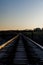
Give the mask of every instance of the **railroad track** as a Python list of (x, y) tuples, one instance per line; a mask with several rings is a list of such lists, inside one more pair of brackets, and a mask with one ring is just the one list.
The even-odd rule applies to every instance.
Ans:
[(42, 46), (37, 44), (33, 41), (24, 35), (20, 33), (17, 37), (16, 35), (16, 38), (12, 38), (9, 43), (8, 41), (6, 46), (6, 42), (5, 45), (4, 47), (0, 49), (0, 65), (43, 65), (43, 50)]

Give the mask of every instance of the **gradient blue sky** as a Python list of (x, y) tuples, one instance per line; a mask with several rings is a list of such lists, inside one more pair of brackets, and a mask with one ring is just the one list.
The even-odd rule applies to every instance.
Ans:
[(43, 0), (0, 0), (0, 30), (7, 30), (11, 29), (9, 30), (22, 29), (32, 29), (38, 27), (42, 28), (43, 26)]

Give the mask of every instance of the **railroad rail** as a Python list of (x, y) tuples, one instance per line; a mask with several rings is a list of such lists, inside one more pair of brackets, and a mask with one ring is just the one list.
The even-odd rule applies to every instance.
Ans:
[(5, 46), (2, 45), (2, 49), (0, 46), (0, 65), (43, 65), (43, 47), (29, 38), (24, 35), (20, 33), (20, 34), (10, 40), (6, 43), (4, 44)]

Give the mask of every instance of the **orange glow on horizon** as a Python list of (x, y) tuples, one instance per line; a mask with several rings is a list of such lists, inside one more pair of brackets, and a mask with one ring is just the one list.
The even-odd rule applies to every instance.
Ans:
[(29, 29), (33, 29), (29, 27), (0, 27), (0, 30), (22, 30)]

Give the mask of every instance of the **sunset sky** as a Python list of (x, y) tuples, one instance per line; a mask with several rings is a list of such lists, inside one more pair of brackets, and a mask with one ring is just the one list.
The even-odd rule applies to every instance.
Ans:
[(20, 29), (18, 30), (23, 29), (33, 29), (37, 27), (38, 27), (42, 28), (43, 26), (43, 0), (0, 0), (0, 30), (13, 30)]

